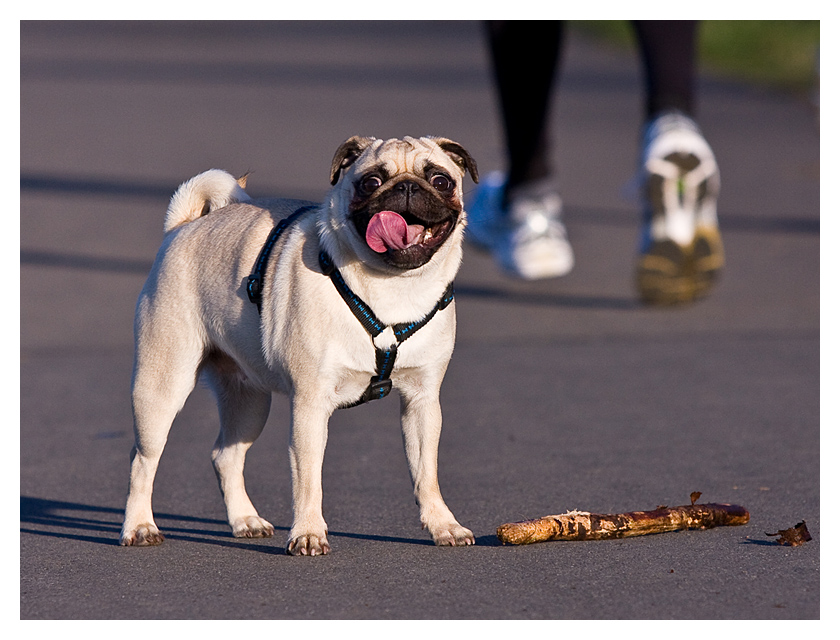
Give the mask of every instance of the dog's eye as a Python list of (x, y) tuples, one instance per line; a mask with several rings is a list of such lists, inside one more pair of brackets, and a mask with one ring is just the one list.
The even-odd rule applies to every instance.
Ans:
[(441, 174), (436, 174), (430, 179), (430, 183), (437, 191), (442, 192), (446, 192), (451, 190), (453, 186), (453, 182), (448, 176)]
[(382, 180), (376, 175), (370, 175), (363, 177), (359, 184), (359, 189), (365, 194), (369, 195), (376, 191), (382, 184)]

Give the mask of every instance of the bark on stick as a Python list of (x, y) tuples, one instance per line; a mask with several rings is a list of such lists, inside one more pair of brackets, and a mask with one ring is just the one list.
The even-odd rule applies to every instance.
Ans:
[(743, 525), (749, 521), (749, 512), (741, 506), (725, 504), (694, 504), (680, 507), (661, 507), (651, 511), (640, 511), (617, 514), (596, 514), (587, 512), (573, 511), (564, 514), (546, 516), (538, 519), (504, 524), (497, 528), (497, 537), (502, 543), (519, 545), (545, 541), (604, 540), (690, 529), (701, 529), (723, 526)]

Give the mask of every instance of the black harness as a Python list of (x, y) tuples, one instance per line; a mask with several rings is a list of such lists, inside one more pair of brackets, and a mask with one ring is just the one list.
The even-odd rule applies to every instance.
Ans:
[[(376, 353), (376, 370), (360, 399), (341, 408), (352, 407), (387, 396), (392, 388), (391, 375), (397, 355), (399, 345), (413, 335), (428, 323), (438, 311), (445, 309), (454, 299), (453, 284), (450, 283), (433, 309), (420, 320), (409, 323), (401, 323), (391, 326), (396, 342), (386, 349), (374, 346)], [(354, 315), (371, 337), (372, 341), (390, 327), (379, 320), (370, 307), (355, 294), (346, 283), (328, 254), (322, 250), (319, 255), (319, 262), (322, 272), (330, 278), (337, 291)], [(250, 301), (255, 304), (261, 314), (263, 282), (269, 257), (274, 246), (288, 227), (304, 213), (316, 208), (316, 205), (307, 205), (299, 209), (276, 225), (269, 236), (255, 264), (254, 270), (247, 280), (247, 290)]]

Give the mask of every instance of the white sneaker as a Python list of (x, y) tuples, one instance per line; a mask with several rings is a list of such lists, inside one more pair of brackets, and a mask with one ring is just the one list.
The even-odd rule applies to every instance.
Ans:
[(719, 170), (711, 149), (693, 120), (680, 112), (667, 112), (650, 121), (644, 133), (640, 169), (644, 182), (645, 207), (636, 282), (642, 301), (654, 304), (672, 304), (691, 301), (707, 294), (723, 265), (723, 248), (718, 228), (717, 201), (720, 184)]
[(507, 272), (523, 279), (532, 280), (568, 275), (574, 265), (574, 256), (565, 228), (561, 220), (562, 201), (559, 195), (545, 183), (524, 185), (511, 192), (507, 209), (502, 206), (507, 176), (500, 172), (493, 172), (483, 179), (467, 204), (468, 223), (466, 236), (469, 241), (492, 252), (498, 264)]

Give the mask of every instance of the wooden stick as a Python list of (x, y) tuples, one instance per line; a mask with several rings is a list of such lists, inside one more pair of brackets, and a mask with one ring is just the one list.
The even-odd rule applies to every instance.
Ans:
[(547, 516), (538, 519), (504, 524), (497, 528), (497, 537), (502, 543), (519, 545), (545, 541), (604, 540), (681, 530), (710, 528), (718, 526), (733, 526), (746, 524), (749, 520), (749, 512), (741, 506), (725, 504), (693, 504), (679, 507), (661, 507), (651, 511), (641, 511), (617, 514), (596, 514), (579, 511), (572, 511), (565, 514)]

